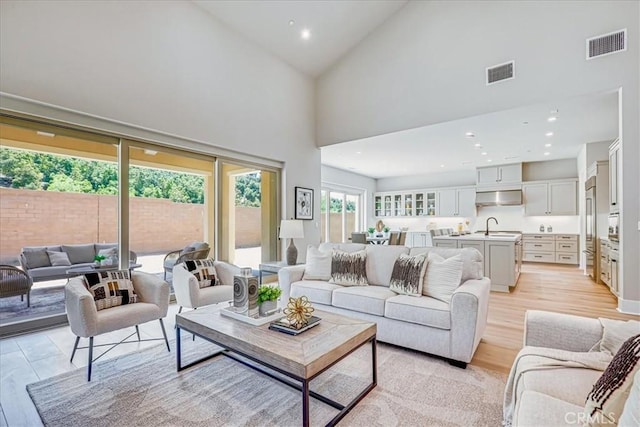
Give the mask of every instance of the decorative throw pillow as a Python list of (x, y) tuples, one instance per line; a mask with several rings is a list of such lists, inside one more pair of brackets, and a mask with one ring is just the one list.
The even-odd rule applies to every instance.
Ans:
[(100, 249), (96, 255), (101, 255), (106, 258), (101, 262), (101, 265), (109, 266), (113, 265), (117, 265), (119, 261), (118, 254), (118, 247), (112, 247), (114, 248)]
[(135, 293), (131, 279), (129, 270), (120, 270), (116, 271), (108, 271), (91, 273), (85, 274), (85, 284), (87, 288), (93, 295), (97, 310), (105, 309), (122, 305), (131, 304), (137, 302), (137, 296)]
[(217, 277), (213, 259), (205, 259), (203, 260), (188, 260), (184, 262), (184, 264), (188, 271), (192, 273), (196, 278), (201, 288), (218, 285)]
[(603, 327), (603, 335), (600, 344), (600, 351), (606, 352), (614, 356), (619, 350), (623, 343), (629, 338), (639, 333), (640, 333), (640, 322), (633, 320), (623, 321), (604, 318), (599, 318), (600, 322)]
[(640, 368), (640, 333), (625, 341), (597, 382), (594, 385), (586, 400), (585, 411), (588, 416), (586, 425), (595, 426), (616, 425), (629, 395), (635, 374)]
[(47, 254), (49, 258), (51, 267), (52, 266), (70, 266), (71, 264), (67, 254), (64, 252), (47, 251)]
[(445, 302), (450, 303), (454, 291), (459, 286), (462, 274), (463, 262), (459, 254), (458, 255), (445, 259), (436, 253), (430, 252), (428, 256), (428, 264), (425, 276), (422, 293), (423, 295), (432, 297)]
[(46, 250), (44, 249), (37, 249), (35, 250), (23, 250), (23, 254), (26, 260), (27, 268), (33, 268), (45, 267), (52, 266)]
[(422, 296), (423, 285), (425, 273), (428, 263), (425, 255), (410, 256), (405, 254), (401, 254), (395, 262), (392, 273), (390, 283), (390, 289), (396, 293), (417, 296)]
[(303, 280), (331, 280), (332, 257), (332, 253), (322, 251), (310, 244), (307, 249), (306, 262)]
[(363, 250), (350, 253), (335, 249), (332, 254), (331, 271), (331, 276), (330, 283), (346, 286), (367, 286), (368, 284), (366, 273), (366, 250)]

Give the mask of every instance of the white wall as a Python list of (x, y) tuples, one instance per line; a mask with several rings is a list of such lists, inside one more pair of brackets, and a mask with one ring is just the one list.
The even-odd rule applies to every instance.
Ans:
[(366, 227), (376, 222), (374, 215), (373, 198), (373, 194), (376, 190), (376, 180), (372, 178), (339, 169), (324, 165), (321, 165), (321, 178), (322, 184), (331, 184), (349, 189), (364, 190), (364, 226)]
[(404, 176), (387, 178), (379, 178), (377, 181), (377, 191), (389, 191), (402, 190), (423, 189), (443, 187), (476, 185), (476, 170), (460, 170), (451, 172), (441, 172), (419, 175)]
[[(622, 150), (622, 292), (621, 310), (640, 311), (640, 265), (637, 261), (640, 245), (638, 222), (640, 218), (640, 173), (637, 166), (640, 162), (640, 100), (640, 2), (617, 1), (532, 2), (417, 1), (408, 3), (320, 78), (317, 85), (318, 142), (321, 146), (404, 130), (551, 100), (622, 88), (620, 92), (620, 131)], [(628, 47), (625, 52), (585, 61), (585, 39), (624, 28), (628, 30)], [(491, 86), (485, 86), (485, 67), (512, 60), (516, 60), (516, 79)]]
[[(284, 217), (293, 216), (294, 185), (316, 189), (315, 218), (319, 217), (320, 155), (314, 140), (314, 86), (312, 80), (234, 33), (192, 3), (184, 1), (138, 2), (93, 1), (89, 2), (52, 1), (42, 2), (2, 1), (0, 5), (0, 91), (89, 114), (195, 140), (259, 157), (285, 162), (285, 198)], [(305, 236), (307, 241), (318, 241), (319, 233), (311, 221), (305, 221)]]
[(531, 181), (556, 179), (577, 178), (578, 176), (578, 169), (575, 158), (573, 159), (563, 159), (547, 161), (529, 162), (523, 163), (523, 181)]

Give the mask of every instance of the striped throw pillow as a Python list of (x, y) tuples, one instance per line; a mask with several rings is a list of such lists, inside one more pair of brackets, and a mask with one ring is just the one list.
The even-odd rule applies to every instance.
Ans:
[(330, 283), (346, 286), (367, 286), (368, 282), (366, 274), (366, 250), (349, 253), (340, 250), (334, 249), (332, 254), (331, 271), (331, 276)]
[(422, 294), (445, 302), (450, 303), (454, 291), (459, 286), (462, 275), (463, 263), (461, 256), (457, 255), (446, 259), (436, 253), (430, 252), (428, 256), (428, 262)]
[(416, 296), (422, 296), (423, 285), (425, 273), (428, 263), (424, 254), (414, 256), (410, 256), (405, 254), (400, 254), (394, 265), (390, 282), (390, 290), (400, 294)]

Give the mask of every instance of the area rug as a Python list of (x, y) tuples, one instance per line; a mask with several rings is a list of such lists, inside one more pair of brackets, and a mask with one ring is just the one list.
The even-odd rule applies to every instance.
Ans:
[(22, 302), (19, 295), (0, 299), (0, 324), (22, 320), (27, 320), (36, 317), (48, 315), (60, 314), (65, 312), (64, 293), (64, 286), (54, 286), (56, 287), (32, 288), (30, 295), (31, 302), (31, 306), (27, 307), (26, 295)]
[[(81, 369), (28, 385), (27, 389), (45, 425), (51, 426), (296, 426), (301, 424), (301, 400), (299, 392), (221, 355), (181, 372), (176, 372), (175, 349), (173, 344), (171, 354), (162, 345), (126, 355), (94, 365), (92, 382), (86, 383), (86, 369)], [(339, 424), (346, 426), (500, 426), (502, 398), (506, 375), (471, 366), (464, 370), (450, 366), (446, 362), (415, 352), (382, 344), (378, 344), (378, 386), (361, 401)], [(345, 404), (362, 389), (370, 379), (371, 350), (369, 346), (360, 349), (314, 380), (310, 388)], [(311, 425), (325, 425), (338, 411), (311, 397)], [(185, 338), (183, 363), (214, 351), (215, 347), (199, 339), (194, 342)]]

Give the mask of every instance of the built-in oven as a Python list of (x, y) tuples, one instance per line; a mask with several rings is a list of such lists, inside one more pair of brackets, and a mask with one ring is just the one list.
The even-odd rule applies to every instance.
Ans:
[(608, 218), (608, 239), (612, 241), (619, 242), (619, 214), (610, 214)]

